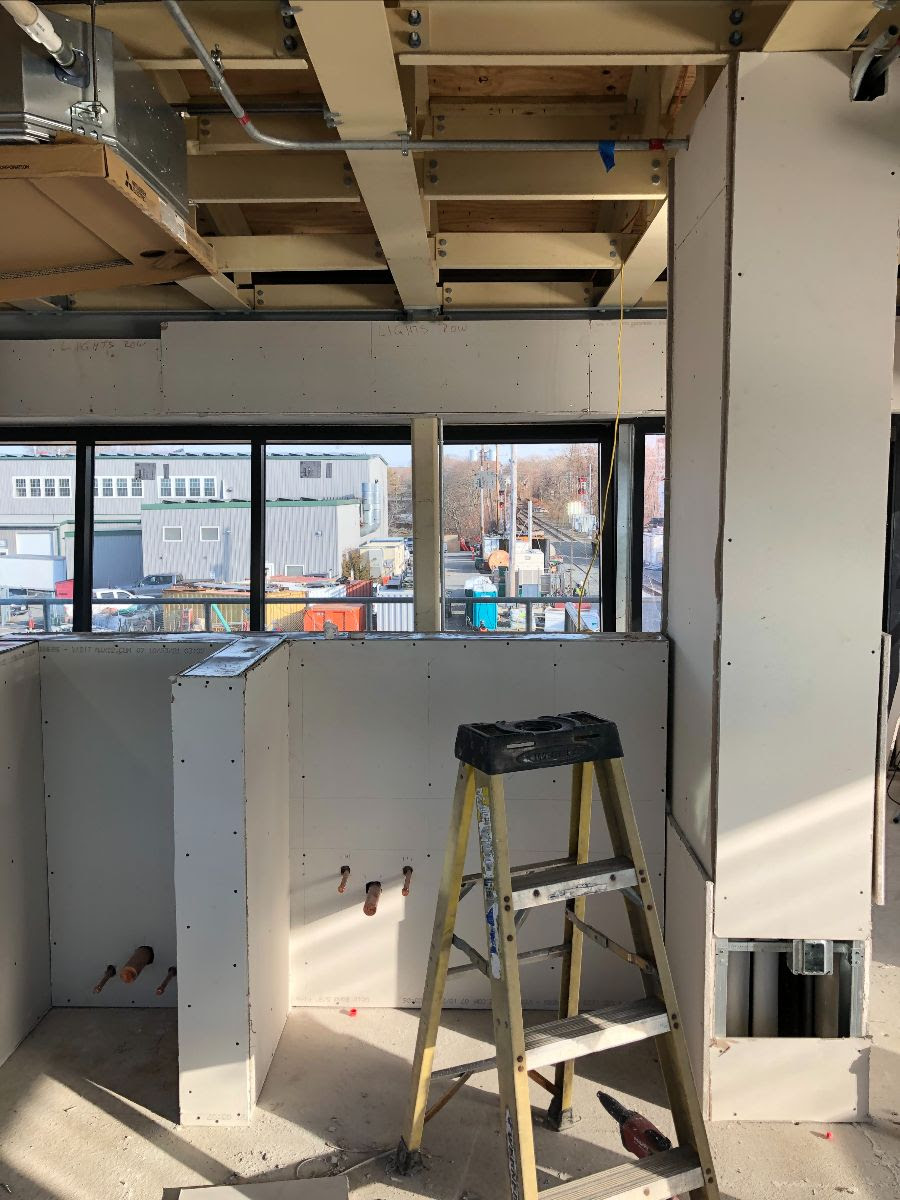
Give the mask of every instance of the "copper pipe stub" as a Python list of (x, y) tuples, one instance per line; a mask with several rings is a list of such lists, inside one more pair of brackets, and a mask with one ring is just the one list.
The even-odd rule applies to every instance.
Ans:
[(363, 907), (364, 914), (368, 916), (375, 916), (382, 889), (381, 881), (370, 881), (366, 886), (366, 898)]
[(404, 897), (408, 897), (410, 893), (411, 878), (413, 873), (413, 868), (408, 865), (403, 867), (404, 882), (401, 894)]
[(117, 973), (117, 969), (115, 965), (109, 963), (103, 975), (94, 986), (93, 990), (94, 994), (99, 994), (110, 980), (115, 977)]
[(343, 894), (346, 890), (347, 885), (351, 874), (351, 870), (349, 865), (343, 865), (340, 870), (341, 879), (337, 889), (339, 894)]
[(127, 984), (132, 984), (144, 968), (154, 962), (154, 952), (152, 947), (144, 945), (137, 947), (119, 974), (120, 979)]
[(177, 970), (175, 966), (171, 966), (168, 971), (164, 979), (156, 989), (156, 996), (162, 996), (169, 984), (177, 975)]

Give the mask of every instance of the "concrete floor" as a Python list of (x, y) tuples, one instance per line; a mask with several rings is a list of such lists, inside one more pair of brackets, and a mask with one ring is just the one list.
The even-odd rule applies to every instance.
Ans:
[[(333, 1010), (295, 1010), (285, 1032), (250, 1128), (179, 1129), (174, 1123), (177, 1094), (177, 1043), (174, 1011), (53, 1010), (0, 1070), (0, 1193), (21, 1200), (175, 1200), (181, 1187), (314, 1176), (342, 1170), (396, 1143), (407, 1094), (417, 1015), (405, 1011), (363, 1010), (356, 1017)], [(715, 1124), (710, 1131), (724, 1200), (789, 1200), (852, 1194), (859, 1200), (895, 1200), (900, 1193), (900, 1018), (900, 825), (889, 825), (891, 903), (877, 912), (870, 1017), (873, 1040), (872, 1123), (835, 1127), (833, 1140), (824, 1140), (824, 1129), (807, 1125)], [(428, 1169), (410, 1179), (392, 1180), (382, 1160), (349, 1171), (352, 1200), (496, 1200), (506, 1194), (493, 1075), (476, 1076), (427, 1128)], [(534, 1128), (541, 1187), (614, 1165), (625, 1157), (612, 1123), (593, 1096), (598, 1084), (626, 1098), (668, 1131), (658, 1074), (647, 1045), (639, 1045), (582, 1061), (575, 1102), (584, 1119), (562, 1135)], [(453, 1012), (438, 1052), (440, 1063), (477, 1058), (488, 1021), (485, 1013)], [(534, 1088), (533, 1101), (543, 1107), (545, 1094)]]

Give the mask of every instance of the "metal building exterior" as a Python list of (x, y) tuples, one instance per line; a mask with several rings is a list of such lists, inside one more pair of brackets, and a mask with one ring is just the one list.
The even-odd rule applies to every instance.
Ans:
[[(211, 580), (234, 583), (248, 578), (250, 559), (250, 505), (248, 501), (166, 501), (143, 506), (143, 574), (177, 573), (189, 580)], [(342, 499), (267, 501), (266, 565), (268, 574), (340, 575), (343, 555), (360, 544), (359, 503), (350, 498)]]

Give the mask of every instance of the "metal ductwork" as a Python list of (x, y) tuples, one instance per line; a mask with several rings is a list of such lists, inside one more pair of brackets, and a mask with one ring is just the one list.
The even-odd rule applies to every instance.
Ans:
[[(47, 143), (66, 135), (97, 141), (109, 146), (183, 216), (188, 213), (186, 145), (183, 125), (146, 74), (108, 30), (80, 22), (53, 13), (44, 14), (33, 5), (3, 0), (2, 6), (20, 26), (19, 32), (0, 12), (4, 25), (0, 34), (0, 144)], [(35, 10), (38, 19), (27, 23), (28, 10)]]

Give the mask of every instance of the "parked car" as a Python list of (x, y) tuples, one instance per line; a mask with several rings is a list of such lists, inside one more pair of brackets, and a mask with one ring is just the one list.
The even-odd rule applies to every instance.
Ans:
[(185, 582), (185, 578), (182, 574), (170, 573), (147, 574), (137, 583), (133, 585), (132, 594), (143, 597), (159, 595), (167, 589)]

